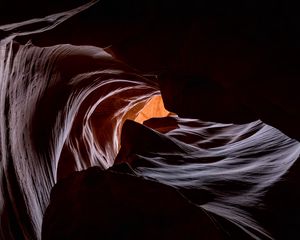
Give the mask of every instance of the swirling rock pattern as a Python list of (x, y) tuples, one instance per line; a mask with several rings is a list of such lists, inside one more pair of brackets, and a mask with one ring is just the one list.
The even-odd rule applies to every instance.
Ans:
[[(282, 11), (277, 0), (272, 9), (254, 2), (244, 6), (203, 4), (199, 19), (199, 8), (158, 1), (122, 3), (92, 1), (80, 6), (81, 1), (64, 6), (53, 2), (48, 10), (41, 6), (41, 14), (34, 15), (33, 0), (23, 7), (30, 9), (15, 17), (3, 14), (0, 19), (0, 131), (1, 137), (0, 184), (0, 239), (231, 239), (298, 239), (298, 165), (297, 161), (300, 151), (298, 126), (297, 59), (296, 34), (280, 27), (292, 20), (292, 7), (286, 5), (289, 18), (283, 17), (273, 24), (267, 19), (261, 25), (258, 17)], [(151, 99), (161, 96), (168, 113), (141, 121), (136, 118)], [(240, 15), (254, 9), (257, 15)], [(283, 38), (274, 38), (275, 33), (285, 33)], [(242, 26), (248, 26), (243, 31), (233, 34)]]

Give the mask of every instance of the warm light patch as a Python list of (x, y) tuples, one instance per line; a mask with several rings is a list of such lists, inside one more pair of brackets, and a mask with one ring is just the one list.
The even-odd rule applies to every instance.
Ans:
[(169, 115), (170, 113), (164, 107), (163, 101), (161, 96), (159, 95), (155, 96), (144, 106), (144, 107), (139, 113), (135, 120), (137, 122), (142, 124), (145, 120), (156, 117), (165, 117)]

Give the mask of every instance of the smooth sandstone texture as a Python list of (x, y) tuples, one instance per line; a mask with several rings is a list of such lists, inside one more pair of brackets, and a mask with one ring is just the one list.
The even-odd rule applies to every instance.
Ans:
[[(200, 1), (188, 1), (183, 4), (172, 0), (126, 1), (121, 2), (104, 0), (57, 26), (53, 30), (16, 38), (22, 44), (30, 40), (39, 47), (67, 43), (78, 45), (92, 45), (104, 48), (63, 45), (41, 48), (31, 45), (13, 44), (12, 51), (9, 47), (1, 49), (1, 80), (0, 84), (1, 124), (1, 189), (0, 193), (1, 223), (0, 239), (39, 239), (43, 213), (48, 204), (50, 190), (57, 180), (64, 179), (75, 171), (97, 165), (105, 169), (115, 162), (127, 161), (138, 175), (147, 178), (154, 178), (164, 184), (179, 188), (186, 198), (219, 215), (217, 222), (222, 224), (229, 239), (246, 239), (245, 234), (224, 218), (231, 220), (237, 225), (248, 223), (254, 229), (258, 226), (266, 229), (277, 239), (298, 239), (298, 166), (295, 162), (299, 154), (299, 144), (261, 122), (251, 122), (259, 119), (281, 131), (291, 138), (300, 140), (299, 121), (299, 19), (298, 8), (293, 1), (273, 1), (272, 5), (259, 1), (244, 1), (238, 5), (233, 1)], [(111, 183), (99, 182), (103, 196), (107, 186), (118, 190), (114, 196), (108, 194), (104, 204), (119, 205), (117, 198), (126, 199), (127, 205), (119, 208), (115, 216), (125, 222), (126, 217), (141, 208), (145, 219), (157, 219), (144, 209), (158, 209), (159, 195), (169, 195), (181, 209), (174, 218), (181, 222), (182, 211), (194, 218), (186, 202), (177, 199), (181, 198), (165, 186), (159, 190), (155, 199), (134, 195), (134, 201), (127, 195), (138, 182), (143, 181), (142, 192), (151, 189), (152, 184), (139, 178), (115, 175), (100, 172), (95, 178), (108, 178)], [(52, 194), (57, 201), (48, 208), (53, 215), (44, 222), (45, 236), (52, 234), (72, 234), (84, 238), (74, 226), (90, 224), (89, 217), (96, 219), (103, 206), (93, 206), (93, 191), (78, 197), (82, 202), (81, 206), (65, 205), (73, 209), (65, 214), (58, 203), (78, 190), (70, 181), (60, 192)], [(56, 0), (47, 3), (30, 0), (23, 3), (15, 10), (16, 1), (5, 2), (1, 7), (0, 22), (4, 24), (42, 16), (79, 6), (84, 1), (65, 1), (65, 6)], [(147, 100), (160, 90), (166, 109), (180, 115), (145, 121), (146, 127), (124, 120), (134, 119)], [(182, 222), (183, 229), (174, 223), (170, 235), (177, 233), (179, 239), (185, 239), (187, 234), (215, 234), (209, 227), (198, 230), (193, 219), (188, 227)], [(12, 30), (0, 30), (0, 38), (4, 38), (15, 31), (20, 33), (49, 24), (50, 19)], [(47, 232), (60, 216), (73, 217), (70, 225), (60, 225), (52, 231)], [(148, 227), (157, 229), (164, 234), (161, 226), (145, 220), (145, 232), (139, 231), (140, 235), (154, 236)], [(135, 237), (136, 229), (129, 226), (118, 225), (118, 229)], [(154, 202), (136, 209), (142, 199)], [(174, 210), (172, 204), (164, 207), (168, 214)], [(98, 226), (82, 228), (88, 231), (98, 231)], [(201, 221), (209, 226), (199, 207)], [(128, 192), (118, 191), (123, 183)], [(73, 174), (74, 180), (84, 172)], [(246, 125), (228, 125), (219, 123), (233, 123)], [(138, 224), (135, 217), (129, 221)], [(197, 120), (187, 120), (183, 118), (197, 118)], [(123, 133), (121, 137), (121, 129), (124, 122)]]

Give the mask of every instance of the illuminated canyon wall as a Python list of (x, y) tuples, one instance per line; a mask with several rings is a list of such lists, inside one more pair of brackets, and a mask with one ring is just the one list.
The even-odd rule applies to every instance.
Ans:
[[(145, 56), (145, 66), (134, 57), (139, 51), (133, 48), (132, 53), (120, 45), (111, 48), (83, 41), (81, 45), (61, 44), (45, 46), (37, 46), (60, 39), (60, 34), (52, 39), (46, 36), (67, 21), (98, 4), (94, 1), (78, 8), (46, 17), (15, 24), (0, 25), (0, 112), (1, 153), (0, 182), (0, 239), (223, 239), (295, 239), (299, 236), (297, 218), (299, 197), (297, 193), (299, 142), (291, 138), (295, 136), (293, 129), (284, 121), (277, 123), (272, 116), (261, 114), (262, 118), (273, 127), (252, 116), (251, 108), (236, 107), (237, 100), (214, 84), (201, 78), (202, 83), (198, 84), (186, 74), (170, 74), (142, 71), (138, 67), (151, 66), (151, 54)], [(158, 55), (153, 51), (153, 59), (162, 60), (157, 56), (163, 51), (153, 42)], [(210, 91), (217, 89), (218, 98), (214, 98)], [(186, 85), (182, 85), (178, 78), (188, 79)], [(44, 41), (38, 42), (40, 36), (45, 36)], [(26, 41), (32, 38), (33, 43)]]

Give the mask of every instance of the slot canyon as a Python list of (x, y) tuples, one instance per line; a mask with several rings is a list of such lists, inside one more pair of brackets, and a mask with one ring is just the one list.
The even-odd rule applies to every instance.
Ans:
[(300, 49), (299, 6), (292, 0), (258, 1), (189, 0), (185, 1), (157, 0), (68, 0), (36, 1), (4, 0), (0, 7), (0, 240), (83, 240), (88, 239), (199, 240), (245, 240), (258, 239), (291, 240), (300, 239), (300, 167), (299, 163), (300, 145), (300, 82)]

